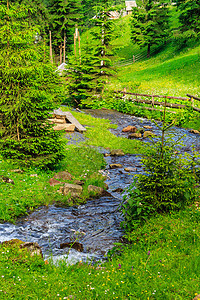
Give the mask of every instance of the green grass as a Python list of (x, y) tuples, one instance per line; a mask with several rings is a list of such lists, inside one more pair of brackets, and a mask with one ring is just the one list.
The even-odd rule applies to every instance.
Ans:
[[(54, 203), (58, 205), (70, 205), (83, 203), (93, 195), (87, 191), (88, 185), (94, 185), (104, 187), (104, 178), (98, 171), (105, 167), (105, 162), (102, 154), (100, 154), (94, 147), (108, 147), (111, 149), (121, 149), (126, 153), (143, 153), (144, 149), (140, 141), (135, 141), (117, 137), (109, 131), (110, 127), (115, 129), (116, 125), (110, 124), (109, 120), (94, 118), (89, 115), (73, 112), (73, 114), (82, 124), (86, 126), (87, 130), (84, 134), (86, 140), (78, 145), (66, 145), (66, 155), (64, 160), (60, 162), (56, 170), (50, 171), (44, 171), (37, 169), (25, 169), (22, 174), (15, 173), (11, 170), (19, 168), (18, 164), (13, 164), (1, 158), (0, 161), (0, 175), (11, 178), (15, 184), (6, 183), (0, 180), (0, 220), (14, 222), (17, 217), (24, 215), (42, 205), (48, 205)], [(55, 173), (65, 170), (72, 174), (72, 180), (67, 182), (72, 183), (76, 180), (82, 180), (85, 182), (83, 186), (83, 192), (79, 199), (71, 201), (68, 196), (64, 196), (58, 193), (59, 186), (50, 187), (49, 179), (53, 177)]]
[(139, 153), (144, 153), (144, 148), (141, 142), (136, 140), (127, 140), (126, 138), (118, 137), (117, 137), (109, 131), (109, 128), (115, 128), (118, 126), (114, 124), (111, 124), (109, 120), (95, 118), (89, 115), (77, 113), (78, 112), (73, 112), (73, 114), (77, 120), (87, 128), (87, 130), (84, 134), (84, 135), (87, 139), (86, 140), (83, 144), (106, 148), (115, 149), (121, 149), (126, 153), (132, 153), (130, 154)]
[(66, 151), (65, 161), (64, 159), (55, 171), (44, 171), (36, 169), (31, 170), (26, 168), (23, 173), (19, 175), (11, 170), (16, 169), (17, 165), (13, 165), (7, 161), (2, 159), (0, 161), (0, 175), (11, 178), (14, 182), (14, 186), (13, 184), (0, 181), (0, 220), (14, 222), (17, 217), (27, 214), (39, 206), (52, 204), (54, 203), (66, 205), (71, 205), (75, 203), (69, 200), (69, 196), (64, 196), (58, 193), (59, 185), (52, 187), (49, 183), (49, 179), (53, 177), (56, 172), (67, 170), (72, 176), (72, 181), (62, 181), (65, 182), (73, 183), (77, 178), (85, 181), (83, 188), (83, 195), (78, 199), (76, 199), (76, 204), (83, 203), (91, 196), (87, 191), (87, 185), (92, 184), (103, 187), (104, 185), (102, 176), (97, 172), (105, 166), (103, 156), (94, 149), (87, 147), (80, 148), (72, 145)]
[(190, 50), (186, 53), (180, 54), (176, 56), (169, 59), (164, 60), (164, 54), (157, 55), (157, 57), (149, 59), (148, 61), (138, 62), (130, 66), (121, 68), (118, 73), (118, 81), (113, 80), (113, 84), (111, 81), (111, 86), (114, 85), (116, 89), (123, 89), (125, 86), (129, 90), (133, 92), (164, 95), (179, 96), (186, 97), (186, 94), (189, 93), (193, 95), (199, 94), (200, 76), (200, 61), (199, 56), (200, 46), (194, 49)]
[(116, 246), (122, 255), (115, 255), (107, 262), (103, 264), (89, 265), (82, 263), (72, 266), (67, 266), (65, 262), (61, 262), (59, 266), (47, 264), (42, 260), (38, 258), (30, 258), (28, 253), (2, 245), (0, 247), (0, 275), (1, 279), (0, 294), (0, 299), (92, 299), (153, 299), (162, 300), (181, 299), (185, 300), (193, 299), (196, 295), (200, 293), (200, 282), (199, 269), (200, 257), (199, 253), (200, 241), (200, 212), (194, 208), (193, 209), (167, 215), (162, 215), (149, 220), (146, 225), (132, 232), (131, 236), (132, 244), (125, 246)]

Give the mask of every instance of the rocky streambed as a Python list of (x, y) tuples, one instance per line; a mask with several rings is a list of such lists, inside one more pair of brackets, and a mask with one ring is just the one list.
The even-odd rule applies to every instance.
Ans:
[[(118, 210), (122, 197), (121, 191), (126, 189), (132, 181), (133, 175), (143, 172), (141, 165), (141, 156), (128, 154), (123, 156), (105, 156), (107, 167), (104, 172), (107, 176), (106, 182), (110, 196), (105, 196), (89, 201), (84, 205), (63, 208), (54, 206), (42, 207), (29, 215), (19, 220), (15, 225), (8, 223), (0, 224), (0, 242), (16, 238), (25, 241), (38, 243), (42, 249), (45, 258), (52, 257), (53, 261), (62, 258), (68, 259), (69, 263), (75, 263), (80, 260), (85, 261), (93, 259), (97, 260), (102, 258), (113, 245), (115, 242), (119, 241), (123, 234), (120, 224), (122, 218)], [(139, 118), (114, 111), (108, 110), (87, 110), (83, 113), (89, 113), (96, 117), (110, 119), (111, 122), (119, 126), (115, 129), (111, 129), (113, 134), (127, 138), (127, 133), (122, 131), (123, 128), (130, 125), (142, 128), (149, 125), (158, 138), (161, 134), (160, 129), (150, 120)], [(192, 133), (188, 130), (174, 127), (169, 130), (174, 134), (176, 140), (183, 136), (184, 150), (190, 152), (192, 144), (200, 151), (200, 135)], [(72, 241), (76, 241), (76, 249), (65, 248), (64, 245)], [(77, 143), (77, 137), (84, 139), (80, 134), (74, 133), (71, 140), (72, 143), (74, 139)], [(119, 164), (117, 168), (109, 168), (113, 164)], [(104, 149), (98, 149), (105, 154), (109, 152)], [(143, 142), (151, 142), (147, 137)]]

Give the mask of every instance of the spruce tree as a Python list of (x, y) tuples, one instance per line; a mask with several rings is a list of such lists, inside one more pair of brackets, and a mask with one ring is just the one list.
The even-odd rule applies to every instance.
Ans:
[(64, 46), (67, 54), (73, 50), (72, 45), (74, 41), (75, 24), (80, 24), (82, 17), (82, 8), (80, 0), (75, 1), (73, 0), (52, 0), (49, 10), (51, 15), (51, 24), (50, 28), (52, 32), (52, 39), (53, 49), (55, 54), (60, 56), (60, 63), (62, 63), (62, 57), (64, 52)]
[(82, 50), (81, 56), (72, 56), (69, 62), (69, 66), (66, 71), (68, 80), (67, 87), (68, 89), (69, 99), (72, 105), (79, 106), (83, 106), (88, 104), (92, 99), (96, 89), (96, 77), (98, 74), (95, 66), (99, 64), (99, 58), (95, 56), (93, 52), (93, 48), (92, 48), (87, 41)]
[(36, 43), (35, 35), (40, 32), (37, 27), (30, 26), (29, 21), (29, 7), (22, 4), (14, 3), (10, 3), (7, 1), (2, 1), (0, 8), (0, 138), (1, 136), (0, 145), (1, 153), (5, 158), (17, 160), (19, 162), (28, 166), (53, 167), (63, 156), (63, 146), (58, 133), (54, 131), (48, 123), (49, 112), (58, 107), (58, 98), (55, 102), (57, 96), (60, 91), (58, 78), (52, 67), (48, 62), (45, 53), (43, 43)]
[(178, 9), (180, 12), (179, 21), (180, 19), (181, 27), (181, 31), (184, 32), (190, 31), (191, 33), (193, 30), (193, 35), (195, 35), (199, 36), (200, 32), (200, 1), (198, 0), (178, 0), (177, 3)]
[(158, 1), (149, 0), (145, 0), (140, 2), (140, 6), (133, 8), (131, 25), (132, 31), (132, 37), (131, 35), (132, 42), (138, 44), (141, 48), (147, 45), (147, 56), (150, 57), (150, 50), (152, 45), (158, 45), (164, 42), (169, 36), (169, 12), (167, 6), (163, 5)]
[(108, 83), (109, 77), (115, 74), (113, 67), (111, 59), (113, 55), (113, 51), (111, 43), (113, 36), (113, 21), (110, 17), (110, 12), (113, 8), (110, 5), (110, 1), (105, 1), (103, 6), (96, 7), (96, 15), (93, 20), (94, 26), (92, 31), (93, 41), (94, 55), (96, 59), (94, 63), (94, 66), (96, 70), (96, 80), (95, 78), (96, 84), (96, 94), (101, 94), (104, 89), (105, 84)]

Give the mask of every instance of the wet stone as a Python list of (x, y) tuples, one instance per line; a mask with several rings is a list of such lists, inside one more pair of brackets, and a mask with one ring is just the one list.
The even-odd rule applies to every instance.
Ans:
[(113, 156), (124, 156), (125, 155), (123, 151), (120, 149), (113, 149), (112, 151), (111, 149), (110, 155)]
[(142, 127), (149, 130), (153, 128), (154, 127), (150, 126), (147, 125), (145, 126)]
[(131, 125), (128, 126), (124, 128), (123, 128), (122, 132), (130, 132), (135, 133), (137, 130), (138, 129), (134, 126), (129, 126)]
[(120, 168), (124, 167), (120, 164), (116, 163), (115, 164), (111, 164), (108, 166), (112, 169)]
[(150, 136), (155, 136), (155, 134), (151, 131), (145, 131), (143, 135), (143, 138), (146, 138)]
[(196, 134), (200, 134), (200, 131), (192, 129), (191, 128), (190, 133)]
[(129, 135), (128, 138), (128, 139), (137, 138), (141, 138), (142, 136), (142, 135), (139, 131), (138, 133), (134, 133)]
[(123, 169), (127, 172), (133, 172), (137, 171), (137, 168), (132, 167), (128, 167)]
[(68, 248), (72, 248), (78, 251), (79, 252), (83, 252), (83, 244), (82, 244), (78, 242), (68, 242), (64, 243), (61, 243), (60, 245), (60, 249)]

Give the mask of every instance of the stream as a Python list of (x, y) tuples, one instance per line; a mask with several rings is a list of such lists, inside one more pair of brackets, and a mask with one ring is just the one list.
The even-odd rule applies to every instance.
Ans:
[[(108, 185), (108, 191), (111, 195), (88, 201), (85, 205), (64, 208), (52, 206), (46, 207), (41, 207), (29, 215), (22, 218), (15, 224), (6, 223), (0, 224), (0, 242), (16, 238), (24, 241), (37, 242), (42, 249), (45, 259), (52, 258), (54, 262), (60, 259), (65, 259), (71, 264), (81, 261), (99, 260), (103, 258), (115, 242), (119, 242), (123, 234), (120, 224), (122, 217), (118, 211), (119, 206), (123, 197), (119, 191), (119, 188), (125, 190), (130, 184), (134, 175), (143, 172), (141, 165), (141, 156), (128, 154), (124, 156), (109, 156), (105, 158), (107, 166), (104, 172), (107, 176), (105, 183)], [(115, 110), (84, 110), (84, 113), (89, 113), (95, 117), (109, 119), (114, 124), (119, 126), (115, 129), (111, 129), (111, 132), (117, 136), (121, 136), (127, 138), (128, 134), (121, 132), (123, 128), (129, 125), (132, 125), (137, 127), (152, 126), (152, 131), (159, 137), (161, 133), (160, 129), (150, 120), (120, 113)], [(185, 129), (176, 127), (172, 127), (168, 132), (174, 134), (174, 139), (177, 140), (184, 135), (183, 142), (185, 145), (182, 149), (187, 152), (191, 152), (191, 146), (194, 145), (197, 150), (200, 151), (200, 136), (189, 132), (189, 129)], [(70, 240), (76, 240), (83, 245), (83, 252), (79, 252), (74, 249), (61, 249), (60, 244), (72, 241)], [(72, 136), (71, 142), (78, 139), (82, 140), (84, 136), (75, 132)], [(122, 164), (123, 168), (110, 169), (108, 164), (118, 163)], [(132, 172), (127, 172), (123, 169), (130, 166)], [(103, 153), (108, 152), (104, 149), (98, 149)], [(148, 138), (143, 142), (151, 142)]]

